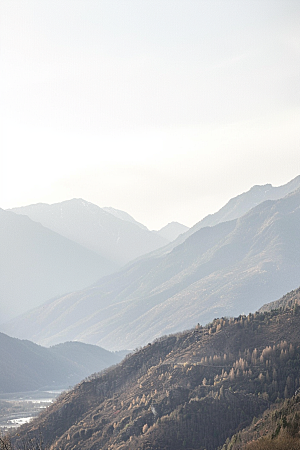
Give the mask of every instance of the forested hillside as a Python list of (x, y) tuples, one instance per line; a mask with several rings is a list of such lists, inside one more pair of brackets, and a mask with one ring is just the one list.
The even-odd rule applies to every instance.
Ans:
[(300, 450), (300, 394), (298, 389), (294, 396), (275, 405), (265, 411), (262, 418), (254, 418), (251, 426), (236, 434), (223, 445), (222, 450)]
[(162, 338), (133, 353), (117, 366), (82, 382), (74, 389), (64, 394), (37, 419), (20, 429), (14, 439), (17, 443), (42, 431), (44, 442), (53, 449), (79, 449), (144, 450), (148, 449), (165, 450), (199, 449), (215, 450), (269, 408), (272, 403), (292, 397), (300, 385), (300, 315), (297, 308), (285, 310), (251, 314), (233, 319), (222, 318), (216, 319), (205, 327), (197, 326), (192, 330)]
[(300, 305), (300, 288), (298, 288), (288, 293), (278, 300), (268, 303), (262, 306), (259, 310), (259, 312), (263, 312), (270, 311), (277, 309), (281, 309), (296, 308)]

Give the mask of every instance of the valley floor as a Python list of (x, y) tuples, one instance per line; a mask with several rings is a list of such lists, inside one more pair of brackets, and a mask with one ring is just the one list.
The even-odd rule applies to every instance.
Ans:
[(24, 392), (8, 394), (0, 394), (0, 432), (4, 433), (20, 426), (25, 423), (27, 423), (33, 418), (37, 416), (44, 409), (52, 403), (61, 392), (59, 389), (54, 391), (42, 391)]

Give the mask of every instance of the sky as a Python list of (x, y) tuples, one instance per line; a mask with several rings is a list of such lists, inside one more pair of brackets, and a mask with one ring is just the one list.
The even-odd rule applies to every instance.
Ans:
[(191, 226), (208, 214), (215, 212), (231, 198), (258, 184), (282, 185), (300, 174), (300, 0), (0, 0), (0, 207), (4, 209), (41, 202), (54, 203), (73, 198), (83, 198), (102, 207), (109, 206), (126, 211), (150, 229), (159, 229), (173, 220)]

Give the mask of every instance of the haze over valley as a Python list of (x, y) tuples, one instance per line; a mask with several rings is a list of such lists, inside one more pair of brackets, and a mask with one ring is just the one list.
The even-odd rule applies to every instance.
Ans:
[(300, 450), (300, 183), (299, 132), (300, 2), (296, 0), (171, 0), (1, 0), (0, 5), (0, 371), (0, 450)]
[[(90, 449), (99, 440), (101, 448), (118, 448), (122, 441), (126, 448), (151, 448), (172, 449), (198, 436), (212, 450), (232, 437), (239, 427), (239, 419), (234, 415), (230, 420), (230, 432), (218, 430), (218, 439), (202, 436), (196, 424), (201, 415), (195, 404), (192, 415), (198, 419), (186, 428), (179, 412), (184, 410), (181, 402), (194, 398), (208, 402), (208, 398), (197, 385), (212, 385), (210, 368), (204, 378), (201, 369), (194, 388), (185, 373), (177, 374), (179, 366), (208, 367), (206, 361), (221, 361), (221, 355), (228, 350), (231, 360), (235, 351), (244, 352), (245, 361), (237, 363), (245, 368), (256, 351), (254, 344), (263, 349), (276, 348), (281, 349), (299, 347), (295, 324), (293, 332), (284, 325), (274, 333), (273, 328), (264, 331), (264, 339), (257, 332), (261, 314), (265, 323), (278, 328), (276, 324), (298, 319), (300, 275), (300, 175), (283, 186), (256, 186), (232, 199), (217, 212), (201, 220), (190, 229), (178, 223), (171, 223), (160, 231), (150, 231), (125, 212), (110, 208), (101, 208), (79, 198), (52, 205), (36, 204), (1, 212), (2, 266), (6, 277), (2, 279), (2, 299), (8, 300), (1, 303), (2, 319), (13, 310), (15, 317), (1, 323), (0, 395), (10, 396), (25, 392), (36, 392), (67, 387), (71, 393), (63, 395), (37, 419), (22, 426), (20, 435), (36, 439), (36, 427), (41, 427), (48, 446), (69, 448), (65, 440), (81, 448)], [(89, 397), (88, 391), (77, 399), (77, 392), (105, 379), (117, 379), (115, 393), (109, 388), (101, 399), (105, 409), (111, 395), (122, 398), (124, 386), (129, 386), (137, 400), (132, 405), (140, 405), (134, 416), (125, 416), (124, 399), (118, 407), (117, 432), (110, 439), (106, 426), (94, 429), (88, 418), (93, 415), (103, 422), (101, 408), (97, 414), (91, 401), (86, 407), (82, 398)], [(245, 384), (235, 385), (243, 405), (244, 427), (250, 424), (254, 414), (261, 414), (268, 407), (267, 398), (278, 401), (291, 395), (300, 385), (300, 379), (282, 371), (282, 387), (266, 386), (265, 397), (260, 398), (254, 383), (250, 390), (252, 398), (244, 397)], [(244, 345), (234, 348), (235, 337), (221, 351), (207, 338), (236, 323), (252, 330), (248, 351)], [(222, 376), (212, 371), (223, 387), (209, 394), (221, 401), (218, 412), (228, 403), (238, 409), (229, 394), (222, 394), (238, 375), (236, 362), (228, 375), (226, 358), (223, 362)], [(167, 384), (173, 399), (169, 406), (158, 382), (154, 395), (146, 390), (148, 374), (158, 371), (160, 379), (171, 360), (170, 376), (177, 379), (175, 385)], [(10, 403), (0, 399), (0, 419), (6, 428), (12, 420), (29, 421), (18, 410), (19, 398), (9, 398)], [(79, 419), (75, 413), (77, 401), (81, 406), (87, 428), (77, 433), (75, 424)], [(71, 412), (61, 426), (55, 423), (60, 402)], [(163, 415), (168, 426), (148, 433)], [(175, 440), (170, 435), (173, 426), (179, 426), (180, 432)], [(51, 285), (65, 292), (52, 298)], [(19, 290), (14, 298), (9, 288), (11, 281)], [(28, 413), (34, 416), (40, 411), (27, 404)], [(125, 434), (122, 430), (124, 420), (132, 424)], [(137, 391), (135, 372), (143, 381)], [(201, 420), (208, 420), (212, 411), (208, 410)], [(174, 411), (178, 414), (178, 425), (173, 424)], [(242, 372), (252, 379), (253, 370)], [(202, 331), (193, 342), (195, 329)], [(201, 350), (198, 356), (196, 349), (199, 338)], [(294, 358), (295, 351), (289, 350), (288, 358)], [(115, 368), (105, 372), (100, 371), (115, 364)], [(71, 386), (89, 377), (72, 390)], [(191, 342), (191, 349), (187, 350), (186, 341)], [(179, 342), (176, 352), (171, 345)], [(260, 377), (267, 377), (263, 367)], [(273, 308), (284, 312), (273, 314)], [(135, 348), (134, 353), (120, 360)], [(237, 340), (248, 342), (246, 336)], [(275, 368), (280, 363), (274, 358)], [(192, 433), (186, 432), (192, 426)]]
[[(189, 328), (199, 322), (204, 325), (216, 317), (231, 316), (253, 312), (265, 303), (281, 296), (300, 284), (299, 234), (300, 176), (281, 187), (255, 186), (245, 193), (231, 200), (218, 212), (204, 219), (170, 243), (147, 255), (141, 256), (121, 269), (83, 289), (64, 294), (48, 301), (3, 325), (1, 330), (12, 336), (33, 341), (48, 346), (72, 340), (99, 345), (111, 350), (134, 349), (162, 335)], [(117, 245), (111, 249), (111, 254), (120, 248), (123, 259), (127, 260), (122, 240), (128, 244), (127, 225), (135, 226), (136, 234), (146, 232), (145, 237), (156, 235), (132, 223), (112, 217), (106, 229), (98, 216), (103, 212), (99, 208), (81, 200), (73, 200), (52, 206), (36, 205), (15, 210), (17, 220), (25, 211), (36, 220), (40, 215), (44, 225), (51, 219), (51, 229), (60, 230), (70, 238), (76, 236), (76, 241), (101, 254), (101, 242), (106, 242), (107, 236)], [(117, 220), (119, 234), (113, 233), (112, 221)], [(131, 256), (133, 245), (129, 245)], [(211, 225), (205, 227), (208, 220)], [(103, 213), (106, 219), (109, 214)], [(124, 239), (122, 233), (125, 228)]]

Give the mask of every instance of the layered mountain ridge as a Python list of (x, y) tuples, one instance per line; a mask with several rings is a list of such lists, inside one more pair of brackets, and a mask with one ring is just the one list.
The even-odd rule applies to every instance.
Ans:
[(0, 209), (0, 245), (1, 249), (0, 262), (1, 277), (0, 284), (0, 323), (42, 304), (47, 300), (90, 285), (99, 279), (114, 272), (131, 259), (164, 245), (169, 241), (135, 221), (132, 217), (121, 211), (113, 210), (119, 217), (79, 198), (52, 205), (38, 204), (6, 211)]
[(171, 251), (160, 256), (151, 254), (126, 266), (122, 270), (103, 279), (89, 288), (69, 294), (50, 302), (7, 325), (3, 331), (18, 337), (27, 338), (46, 346), (68, 340), (76, 340), (100, 345), (114, 350), (122, 348), (134, 348), (144, 344), (156, 337), (190, 327), (199, 322), (204, 324), (216, 317), (229, 316), (254, 311), (264, 303), (280, 296), (300, 284), (300, 189), (279, 200), (269, 200), (258, 205), (240, 218), (200, 229)]
[(298, 189), (300, 186), (300, 175), (281, 186), (272, 186), (271, 184), (261, 185), (255, 185), (249, 190), (229, 200), (221, 209), (214, 213), (208, 215), (198, 222), (175, 240), (155, 253), (157, 256), (172, 250), (176, 246), (184, 242), (184, 240), (200, 229), (209, 226), (214, 226), (220, 223), (240, 218), (253, 208), (267, 200), (277, 200), (284, 197)]
[(6, 393), (21, 392), (45, 389), (51, 389), (68, 388), (77, 383), (84, 378), (107, 367), (117, 363), (122, 359), (123, 354), (113, 353), (99, 347), (87, 344), (76, 342), (68, 342), (49, 348), (42, 347), (27, 340), (19, 340), (0, 333), (0, 394)]
[(51, 204), (36, 204), (18, 208), (13, 208), (11, 212), (28, 216), (33, 220), (69, 239), (113, 262), (119, 268), (130, 261), (142, 255), (167, 244), (169, 241), (161, 236), (149, 230), (137, 222), (130, 216), (127, 213), (110, 208), (103, 209), (98, 206), (86, 201), (82, 199), (73, 199), (59, 203)]
[(113, 272), (117, 267), (114, 263), (49, 229), (25, 216), (18, 215), (11, 212), (0, 209), (0, 271), (1, 275), (0, 282), (0, 323), (41, 304), (50, 298), (88, 286), (103, 276)]

